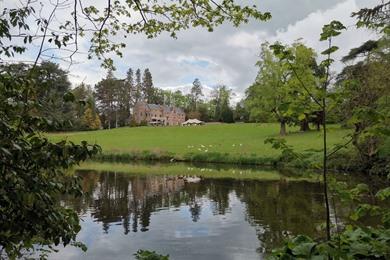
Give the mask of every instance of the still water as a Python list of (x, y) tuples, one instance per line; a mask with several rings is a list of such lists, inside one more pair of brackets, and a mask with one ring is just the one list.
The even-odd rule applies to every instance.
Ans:
[(154, 250), (162, 254), (169, 254), (171, 259), (260, 259), (265, 257), (272, 249), (280, 245), (287, 234), (305, 234), (316, 237), (322, 235), (318, 227), (324, 220), (322, 185), (317, 181), (288, 181), (282, 178), (278, 180), (255, 180), (195, 177), (160, 175), (139, 175), (111, 172), (85, 171), (77, 173), (83, 176), (83, 188), (86, 193), (83, 198), (64, 198), (62, 203), (77, 210), (82, 220), (78, 239), (87, 245), (88, 251), (84, 253), (80, 249), (69, 247), (60, 249), (58, 253), (51, 255), (50, 259), (134, 259), (134, 253), (139, 249)]

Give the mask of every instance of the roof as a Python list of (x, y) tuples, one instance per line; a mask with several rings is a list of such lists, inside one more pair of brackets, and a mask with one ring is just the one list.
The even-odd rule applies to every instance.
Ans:
[(164, 112), (169, 112), (173, 111), (177, 113), (181, 113), (184, 114), (184, 111), (180, 108), (172, 106), (163, 105), (151, 104), (146, 104), (146, 107), (151, 110), (164, 110)]
[(204, 122), (197, 119), (188, 119), (188, 120), (182, 123), (183, 124), (203, 124)]

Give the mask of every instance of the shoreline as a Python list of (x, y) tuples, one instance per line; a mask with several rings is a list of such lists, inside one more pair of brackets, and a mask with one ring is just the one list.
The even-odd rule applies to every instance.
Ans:
[[(321, 169), (320, 163), (321, 159), (320, 154), (316, 153), (304, 153), (302, 160), (292, 160), (288, 161), (280, 155), (272, 157), (268, 157), (253, 155), (237, 155), (226, 153), (211, 152), (206, 154), (204, 153), (188, 153), (182, 156), (179, 156), (173, 153), (167, 152), (155, 152), (146, 150), (127, 153), (101, 153), (88, 161), (103, 163), (121, 163), (144, 162), (150, 162), (169, 163), (176, 162), (197, 164), (215, 164), (235, 166), (256, 166), (266, 167), (277, 170), (282, 169), (287, 169), (308, 170), (315, 171)], [(343, 165), (335, 163), (334, 165), (330, 164), (329, 169), (335, 172), (353, 172), (360, 171), (359, 165)]]

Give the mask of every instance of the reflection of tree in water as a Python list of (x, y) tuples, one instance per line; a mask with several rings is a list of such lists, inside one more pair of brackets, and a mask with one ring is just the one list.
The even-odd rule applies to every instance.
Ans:
[(82, 172), (85, 197), (71, 200), (72, 206), (81, 214), (87, 213), (89, 208), (92, 217), (102, 223), (104, 232), (108, 232), (111, 223), (122, 223), (124, 229), (124, 233), (127, 234), (131, 231), (135, 232), (140, 231), (147, 231), (150, 224), (151, 213), (160, 208), (174, 207), (178, 207), (184, 202), (189, 201), (190, 194), (181, 191), (185, 184), (183, 178), (173, 177), (131, 177), (127, 175), (115, 173), (99, 173), (91, 171), (87, 172)]
[(195, 222), (196, 222), (200, 219), (201, 207), (201, 206), (196, 202), (189, 204), (190, 208), (190, 212), (192, 217), (192, 221)]
[(233, 190), (234, 192), (234, 186), (232, 185), (233, 181), (228, 179), (222, 180), (224, 179), (214, 182), (210, 182), (209, 189), (209, 197), (213, 202), (214, 200), (213, 209), (213, 213), (216, 215), (221, 214), (219, 215), (224, 215), (230, 210), (229, 199), (229, 195)]
[(251, 184), (239, 185), (235, 186), (237, 196), (246, 204), (248, 221), (258, 229), (258, 237), (262, 244), (263, 250), (269, 252), (271, 249), (281, 245), (287, 234), (306, 234), (314, 237), (319, 234), (316, 227), (323, 222), (324, 210), (320, 184), (316, 183), (297, 182), (273, 181), (271, 182), (255, 182)]
[(246, 208), (247, 221), (256, 228), (262, 249), (266, 251), (280, 244), (286, 233), (296, 234), (303, 233), (313, 236), (317, 234), (316, 227), (323, 219), (323, 200), (319, 184), (300, 182), (268, 181), (249, 181), (225, 179), (204, 179), (197, 183), (186, 183), (183, 178), (154, 176), (143, 177), (112, 173), (83, 172), (83, 186), (87, 195), (82, 198), (72, 200), (72, 206), (82, 214), (90, 213), (97, 221), (102, 222), (103, 230), (107, 233), (111, 223), (121, 223), (125, 233), (141, 231), (147, 231), (150, 227), (151, 214), (163, 208), (176, 207), (183, 205), (188, 205), (192, 221), (197, 222), (201, 217), (203, 199), (210, 200), (213, 214), (225, 215), (232, 210), (230, 205), (229, 195), (234, 194), (245, 204)]

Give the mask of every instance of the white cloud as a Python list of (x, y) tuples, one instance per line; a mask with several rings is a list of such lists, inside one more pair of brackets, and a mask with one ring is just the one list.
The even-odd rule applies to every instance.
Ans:
[[(267, 22), (253, 22), (238, 28), (228, 24), (219, 27), (212, 33), (199, 29), (192, 29), (179, 33), (177, 41), (164, 34), (151, 40), (142, 35), (129, 35), (127, 39), (120, 38), (127, 43), (123, 59), (115, 58), (118, 70), (114, 73), (118, 77), (124, 77), (127, 69), (132, 68), (150, 69), (156, 86), (165, 88), (175, 86), (188, 86), (197, 76), (205, 86), (214, 86), (218, 84), (225, 84), (239, 94), (236, 98), (242, 96), (245, 90), (254, 80), (257, 72), (256, 63), (261, 43), (265, 41), (273, 42), (279, 40), (285, 43), (291, 43), (297, 39), (302, 38), (305, 43), (319, 52), (325, 48), (323, 43), (318, 41), (322, 26), (332, 20), (340, 20), (347, 26), (353, 25), (355, 21), (350, 16), (351, 12), (368, 5), (374, 5), (380, 0), (296, 0), (292, 1), (278, 0), (263, 0), (259, 6), (264, 10), (271, 11), (273, 18)], [(78, 63), (70, 68), (70, 79), (75, 85), (83, 81), (93, 85), (106, 75), (105, 71), (99, 67), (99, 61), (86, 59), (86, 52), (89, 45), (88, 40), (80, 39), (82, 54), (75, 55), (75, 59)], [(370, 32), (351, 28), (333, 41), (341, 48), (336, 57), (337, 60), (350, 49), (375, 36)], [(34, 47), (28, 52), (22, 57), (17, 57), (23, 60), (34, 58)], [(97, 1), (88, 0), (87, 5)], [(63, 68), (67, 68), (67, 64), (62, 63)], [(337, 64), (336, 69), (340, 69), (341, 64)], [(119, 39), (120, 35), (114, 38)]]
[[(320, 34), (322, 30), (323, 25), (327, 24), (333, 20), (337, 20), (343, 23), (348, 29), (341, 34), (333, 39), (333, 44), (339, 47), (339, 51), (335, 55), (334, 59), (338, 61), (349, 52), (350, 49), (357, 46), (368, 39), (378, 37), (373, 33), (364, 29), (358, 29), (354, 26), (356, 22), (355, 19), (350, 17), (351, 11), (360, 9), (355, 0), (348, 0), (339, 4), (338, 4), (332, 8), (325, 11), (321, 11), (313, 12), (304, 19), (299, 21), (294, 24), (290, 25), (285, 29), (281, 29), (276, 32), (276, 35), (271, 39), (290, 44), (299, 39), (301, 39), (308, 46), (313, 48), (319, 53), (327, 48), (327, 42), (323, 42), (319, 41)], [(340, 71), (342, 64), (337, 62), (334, 69)]]
[(354, 26), (356, 22), (350, 15), (353, 10), (359, 10), (360, 6), (353, 0), (348, 0), (334, 6), (326, 10), (318, 10), (311, 13), (303, 19), (291, 24), (284, 28), (280, 28), (273, 34), (262, 31), (256, 31), (251, 33), (247, 32), (240, 32), (228, 37), (227, 42), (231, 46), (253, 50), (254, 48), (258, 50), (261, 42), (267, 41), (271, 43), (279, 41), (285, 44), (291, 44), (298, 40), (304, 43), (315, 50), (320, 55), (321, 51), (327, 48), (327, 43), (319, 41), (320, 34), (324, 25), (329, 23), (333, 20), (339, 20), (348, 28), (341, 35), (333, 39), (333, 43), (340, 48), (338, 52), (333, 57), (336, 61), (333, 69), (337, 71), (341, 71), (342, 65), (339, 60), (348, 53), (350, 49), (355, 47), (371, 38), (377, 38), (376, 34), (365, 29), (358, 29)]
[(240, 48), (244, 48), (254, 50), (258, 50), (259, 48), (259, 43), (260, 43), (266, 40), (269, 36), (265, 31), (261, 31), (254, 33), (247, 32), (243, 31), (245, 32), (239, 32), (227, 38), (227, 45), (234, 47)]

